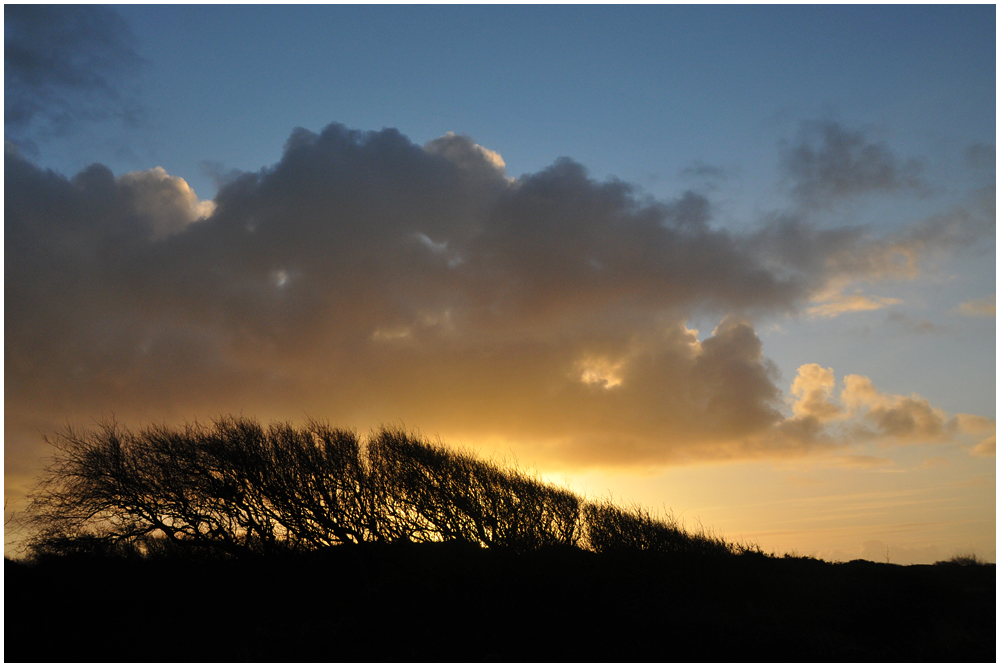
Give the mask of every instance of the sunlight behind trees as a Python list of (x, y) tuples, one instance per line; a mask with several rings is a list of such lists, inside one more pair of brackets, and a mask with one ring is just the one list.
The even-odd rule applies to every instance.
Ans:
[(355, 432), (312, 421), (301, 427), (276, 422), (265, 428), (253, 419), (226, 417), (210, 425), (190, 424), (178, 429), (155, 425), (135, 431), (109, 421), (95, 431), (64, 430), (51, 441), (57, 452), (35, 491), (21, 523), (30, 531), (26, 550), (34, 556), (83, 552), (153, 554), (167, 549), (194, 548), (241, 556), (366, 543), (459, 541), (479, 546), (523, 552), (551, 546), (581, 546), (597, 552), (626, 550), (713, 555), (759, 552), (756, 547), (733, 544), (707, 534), (688, 535), (673, 519), (660, 520), (641, 508), (623, 508), (608, 500), (590, 501), (514, 469), (445, 448), (397, 427), (383, 426), (362, 441)]

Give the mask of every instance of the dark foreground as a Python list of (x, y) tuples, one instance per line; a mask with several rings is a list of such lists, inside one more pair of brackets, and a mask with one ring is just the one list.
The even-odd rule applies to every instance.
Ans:
[(104, 560), (62, 557), (30, 565), (5, 563), (5, 661), (433, 661), (726, 661), (929, 661), (996, 662), (995, 565), (898, 566), (859, 561), (836, 565), (810, 559), (774, 558), (752, 555), (717, 559), (596, 554), (566, 547), (520, 555), (453, 544), (336, 548), (320, 553), (259, 560)]

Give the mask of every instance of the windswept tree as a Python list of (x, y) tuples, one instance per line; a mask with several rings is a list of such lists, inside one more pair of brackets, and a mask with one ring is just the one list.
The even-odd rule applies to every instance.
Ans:
[(266, 430), (250, 419), (222, 418), (210, 426), (195, 424), (178, 429), (155, 425), (136, 431), (108, 421), (94, 431), (65, 430), (53, 439), (54, 457), (32, 495), (24, 519), (36, 530), (29, 546), (36, 552), (73, 550), (79, 548), (117, 548), (130, 545), (140, 549), (147, 538), (162, 538), (178, 546), (207, 547), (238, 555), (281, 548), (299, 549), (367, 539), (363, 498), (365, 484), (357, 435), (313, 422), (298, 430), (286, 424), (273, 424)]
[(382, 427), (363, 443), (354, 432), (311, 421), (302, 427), (277, 422), (265, 428), (252, 419), (226, 417), (209, 425), (191, 424), (179, 429), (153, 425), (136, 431), (108, 421), (93, 431), (67, 430), (53, 437), (54, 457), (33, 494), (25, 517), (34, 533), (29, 546), (36, 553), (81, 550), (147, 549), (163, 541), (181, 547), (207, 547), (235, 555), (268, 552), (277, 549), (306, 550), (341, 544), (372, 542), (461, 540), (489, 547), (506, 547), (522, 550), (550, 544), (574, 544), (581, 538), (580, 501), (575, 495), (524, 475), (426, 441), (397, 428)]
[[(358, 543), (383, 539), (363, 457), (362, 445), (356, 433), (312, 421), (299, 430), (285, 423), (273, 424), (266, 433), (254, 421), (230, 419), (216, 426), (217, 437), (231, 445), (237, 440), (228, 436), (229, 430), (252, 429), (265, 445), (267, 455), (263, 466), (253, 462), (243, 473), (244, 479), (251, 479), (259, 494), (258, 502), (265, 507), (269, 517), (282, 527), (288, 541), (298, 547), (314, 548), (339, 544)], [(240, 456), (237, 447), (230, 459)]]
[(556, 545), (584, 546), (596, 551), (637, 550), (658, 553), (730, 553), (739, 548), (711, 536), (686, 534), (675, 522), (658, 520), (640, 508), (623, 508), (609, 501), (585, 502), (576, 495), (520, 471), (449, 449), (396, 427), (381, 427), (363, 440), (354, 432), (311, 421), (300, 427), (274, 422), (265, 428), (253, 419), (226, 417), (207, 425), (195, 423), (179, 428), (154, 425), (136, 431), (108, 421), (92, 431), (67, 430), (53, 437), (54, 457), (31, 497), (23, 521), (32, 532), (28, 547), (35, 554), (80, 551), (150, 553), (171, 549), (207, 549), (235, 556), (368, 543), (457, 541), (520, 552)]
[(421, 540), (440, 538), (466, 541), (489, 547), (504, 547), (522, 551), (555, 544), (576, 545), (582, 536), (581, 500), (570, 492), (532, 478), (516, 470), (505, 469), (494, 463), (415, 439), (399, 429), (382, 428), (370, 441), (368, 451), (372, 469), (371, 474), (379, 488), (383, 506), (408, 539)]
[(643, 552), (663, 555), (674, 554), (695, 554), (701, 556), (721, 555), (726, 556), (736, 553), (760, 552), (755, 545), (733, 544), (704, 532), (693, 534), (686, 531), (672, 515), (662, 518), (655, 517), (648, 510), (637, 505), (623, 507), (608, 500), (587, 503), (584, 507), (588, 546), (598, 553), (625, 552)]

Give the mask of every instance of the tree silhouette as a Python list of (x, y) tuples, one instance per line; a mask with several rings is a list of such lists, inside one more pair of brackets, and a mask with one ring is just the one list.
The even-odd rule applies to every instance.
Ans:
[(969, 556), (932, 566), (905, 567), (864, 561), (832, 564), (810, 558), (764, 558), (759, 549), (684, 530), (674, 518), (604, 499), (587, 501), (518, 470), (458, 452), (397, 427), (382, 427), (365, 437), (315, 421), (298, 426), (225, 416), (209, 425), (152, 426), (134, 431), (109, 421), (92, 431), (67, 430), (53, 437), (54, 457), (17, 521), (31, 529), (28, 562), (5, 560), (8, 603), (19, 612), (8, 616), (8, 647), (18, 661), (125, 661), (150, 651), (150, 633), (184, 640), (157, 643), (157, 654), (171, 661), (320, 661), (334, 658), (347, 661), (743, 661), (988, 661), (995, 653), (995, 568)]
[(24, 521), (35, 530), (28, 547), (34, 553), (129, 550), (140, 553), (163, 548), (164, 541), (174, 546), (209, 549), (237, 556), (281, 550), (297, 551), (368, 542), (417, 542), (456, 541), (521, 551), (552, 545), (578, 545), (585, 537), (584, 502), (574, 494), (524, 474), (433, 443), (396, 427), (381, 427), (363, 443), (354, 432), (311, 421), (301, 427), (276, 422), (265, 428), (253, 419), (224, 417), (209, 425), (189, 424), (180, 429), (154, 425), (135, 431), (108, 420), (93, 431), (65, 430), (50, 440), (56, 454), (30, 498)]
[(503, 469), (497, 465), (415, 439), (400, 430), (383, 428), (371, 440), (368, 451), (372, 466), (372, 477), (380, 489), (381, 506), (388, 509), (395, 525), (406, 527), (403, 533), (408, 539), (419, 541), (443, 539), (460, 540), (488, 546), (525, 550), (556, 544), (577, 545), (583, 532), (580, 520), (581, 500), (572, 493), (532, 479), (517, 471)]
[(609, 500), (587, 503), (584, 509), (589, 546), (599, 553), (609, 552), (638, 551), (660, 554), (695, 554), (701, 556), (726, 555), (749, 552), (760, 553), (758, 546), (731, 543), (703, 532), (695, 534), (685, 531), (672, 516), (662, 519), (655, 518), (647, 509), (637, 506), (626, 508), (615, 504)]

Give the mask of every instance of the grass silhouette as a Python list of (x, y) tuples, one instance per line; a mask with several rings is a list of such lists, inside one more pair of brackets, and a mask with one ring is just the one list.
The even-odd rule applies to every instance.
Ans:
[(252, 419), (225, 418), (208, 425), (131, 430), (110, 422), (91, 432), (66, 431), (53, 439), (56, 453), (21, 520), (30, 533), (26, 560), (5, 560), (5, 660), (18, 661), (756, 661), (995, 661), (995, 566), (967, 556), (931, 566), (899, 566), (873, 562), (829, 563), (810, 558), (777, 558), (707, 533), (686, 532), (670, 515), (660, 519), (641, 507), (583, 498), (515, 469), (457, 452), (395, 427), (382, 427), (366, 438), (321, 423), (261, 425)]

